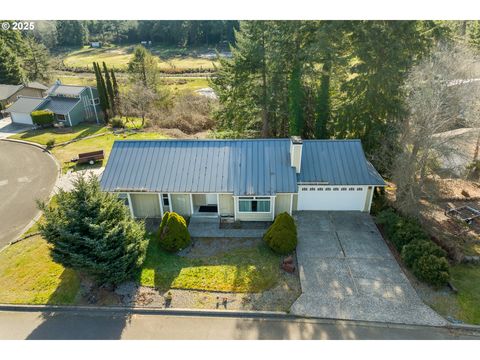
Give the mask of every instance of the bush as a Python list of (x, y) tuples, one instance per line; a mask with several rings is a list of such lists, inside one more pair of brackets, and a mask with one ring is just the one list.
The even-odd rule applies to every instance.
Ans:
[(174, 212), (166, 212), (163, 217), (159, 229), (159, 242), (161, 247), (166, 250), (170, 252), (176, 252), (181, 250), (185, 248), (190, 245), (191, 241), (190, 235), (188, 231), (186, 222), (184, 218), (180, 215)]
[(436, 286), (441, 286), (446, 284), (449, 279), (449, 265), (447, 261), (444, 257), (439, 257), (431, 254), (420, 257), (414, 264), (413, 267), (413, 272), (416, 277), (421, 280), (431, 285)]
[(47, 148), (49, 149), (53, 148), (55, 144), (55, 140), (54, 138), (50, 138), (46, 143)]
[(295, 223), (293, 219), (288, 213), (285, 212), (280, 214), (276, 217), (274, 222), (269, 228), (263, 237), (264, 240), (271, 249), (275, 252), (281, 254), (288, 254), (295, 250), (297, 243), (297, 234), (296, 227)]
[(55, 121), (53, 112), (49, 110), (36, 110), (38, 111), (33, 111), (31, 114), (32, 122), (36, 125), (43, 126), (52, 125)]
[(414, 264), (418, 260), (423, 256), (428, 255), (433, 255), (439, 257), (446, 257), (446, 252), (441, 248), (437, 245), (431, 241), (425, 240), (416, 240), (403, 247), (401, 254), (401, 256), (405, 263), (409, 268), (413, 268)]
[(124, 128), (125, 126), (125, 125), (122, 119), (118, 117), (114, 117), (112, 120), (111, 118), (109, 122), (112, 128)]
[(401, 253), (404, 246), (415, 240), (428, 240), (428, 236), (424, 231), (419, 223), (413, 219), (405, 218), (398, 214), (393, 209), (389, 209), (380, 212), (377, 218), (377, 222), (383, 225), (386, 234), (390, 240)]

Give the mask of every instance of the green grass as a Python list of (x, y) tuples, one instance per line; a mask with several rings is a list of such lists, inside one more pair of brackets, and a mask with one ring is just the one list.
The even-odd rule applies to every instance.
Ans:
[(263, 245), (257, 247), (234, 250), (205, 258), (186, 258), (163, 251), (154, 240), (151, 240), (149, 246), (146, 259), (140, 275), (140, 285), (155, 287), (166, 290), (171, 288), (212, 291), (233, 292), (260, 292), (272, 288), (277, 284), (280, 274), (279, 266), (280, 258)]
[(451, 282), (458, 290), (457, 299), (459, 310), (459, 319), (467, 323), (480, 325), (480, 266), (476, 265), (459, 265), (451, 267)]
[(19, 133), (12, 136), (10, 138), (29, 141), (44, 145), (46, 145), (47, 141), (51, 139), (55, 139), (55, 143), (57, 144), (61, 143), (75, 139), (82, 138), (87, 136), (99, 134), (107, 132), (109, 128), (103, 125), (89, 124), (80, 124), (73, 127), (73, 132), (69, 133), (56, 133), (54, 128), (43, 129), (35, 130), (31, 130), (24, 132)]
[(88, 167), (88, 165), (83, 166), (79, 166), (74, 163), (71, 163), (70, 160), (78, 156), (78, 154), (103, 149), (105, 154), (105, 158), (102, 163), (97, 163), (95, 166), (105, 165), (108, 159), (112, 147), (115, 140), (135, 140), (158, 139), (164, 139), (168, 137), (158, 132), (140, 132), (138, 133), (128, 133), (116, 135), (117, 134), (109, 133), (95, 138), (85, 139), (63, 146), (54, 147), (52, 152), (57, 159), (62, 163), (62, 167), (64, 171), (71, 168), (72, 169), (77, 170)]
[(75, 302), (75, 299), (80, 287), (80, 281), (78, 275), (73, 270), (67, 269), (53, 261), (50, 255), (50, 246), (39, 236), (35, 236), (10, 246), (0, 253), (0, 303), (23, 304), (71, 304)]
[[(102, 48), (91, 48), (87, 46), (64, 53), (60, 57), (66, 66), (73, 67), (92, 68), (92, 62), (106, 62), (109, 67), (121, 69), (125, 69), (133, 55), (134, 45), (128, 45), (126, 46), (114, 46)], [(214, 69), (214, 61), (197, 57), (193, 54), (188, 54), (171, 51), (162, 51), (162, 48), (153, 47), (152, 51), (155, 55), (159, 56), (158, 61), (158, 69), (167, 71), (171, 70), (196, 69)]]

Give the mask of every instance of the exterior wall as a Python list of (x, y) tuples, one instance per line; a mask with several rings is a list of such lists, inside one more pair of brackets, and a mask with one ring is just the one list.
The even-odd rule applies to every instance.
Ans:
[(194, 206), (200, 206), (207, 205), (206, 200), (206, 195), (204, 194), (194, 194), (192, 195)]
[(233, 195), (229, 194), (220, 194), (219, 197), (219, 211), (221, 216), (234, 216), (234, 200)]
[(293, 207), (292, 211), (297, 211), (298, 207), (298, 194), (294, 194), (293, 199)]
[[(82, 101), (80, 101), (80, 102), (76, 104), (74, 108), (69, 112), (70, 117), (71, 125), (74, 126), (86, 120), (87, 120), (85, 116), (84, 109)], [(68, 120), (68, 116), (65, 122), (69, 123)]]
[(26, 124), (33, 125), (33, 122), (31, 118), (30, 114), (26, 113), (12, 113), (10, 114), (12, 122), (22, 124)]
[(44, 96), (44, 91), (43, 91), (39, 89), (30, 88), (26, 87), (28, 88), (23, 88), (11, 97), (11, 101), (15, 101), (16, 100), (18, 96), (23, 96), (34, 97), (43, 98)]
[(171, 210), (183, 216), (190, 216), (191, 214), (190, 194), (171, 194)]
[(133, 213), (136, 218), (160, 218), (161, 216), (160, 204), (159, 201), (158, 194), (154, 193), (143, 194), (139, 194), (131, 193), (130, 196)]
[(291, 195), (292, 194), (278, 194), (275, 199), (275, 216), (276, 216), (281, 213), (285, 212), (290, 213)]

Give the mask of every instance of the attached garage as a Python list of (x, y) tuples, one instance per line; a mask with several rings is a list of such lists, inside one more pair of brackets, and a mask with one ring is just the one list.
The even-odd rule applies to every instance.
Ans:
[(22, 124), (34, 125), (33, 124), (31, 117), (29, 113), (11, 113), (11, 118), (12, 122)]
[(38, 109), (45, 99), (41, 98), (25, 97), (19, 97), (18, 100), (5, 110), (5, 112), (10, 113), (11, 119), (13, 123), (24, 124), (29, 125), (33, 125), (33, 123), (30, 115), (34, 110)]
[(326, 186), (300, 185), (298, 193), (298, 210), (340, 211), (369, 211), (372, 193), (372, 187), (364, 186)]

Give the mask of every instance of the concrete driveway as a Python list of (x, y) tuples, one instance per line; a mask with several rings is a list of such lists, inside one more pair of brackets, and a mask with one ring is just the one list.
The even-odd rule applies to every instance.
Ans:
[(299, 239), (297, 255), (302, 290), (302, 294), (292, 306), (291, 311), (295, 315), (341, 319), (388, 322), (408, 324), (443, 325), (447, 322), (422, 302), (404, 274), (381, 236), (369, 214), (357, 212), (298, 212), (295, 216)]
[(56, 181), (58, 172), (55, 161), (49, 154), (34, 146), (6, 141), (0, 141), (0, 249), (16, 238), (34, 218), (39, 212), (36, 205), (35, 199), (46, 200), (51, 193)]
[(26, 125), (16, 124), (12, 123), (10, 117), (0, 119), (0, 139), (4, 139), (7, 138), (12, 135), (32, 128), (32, 126)]

